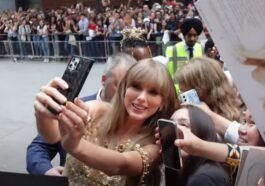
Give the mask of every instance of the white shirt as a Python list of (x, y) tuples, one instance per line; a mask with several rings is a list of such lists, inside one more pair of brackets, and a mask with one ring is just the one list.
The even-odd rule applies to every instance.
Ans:
[(239, 133), (238, 135), (239, 128), (241, 124), (236, 121), (235, 121), (231, 122), (231, 123), (227, 129), (224, 135), (224, 140), (229, 143), (234, 144), (236, 144), (237, 143), (239, 138)]
[(167, 58), (163, 56), (156, 56), (152, 58), (152, 59), (161, 63), (165, 65), (166, 66), (168, 62), (168, 58)]
[(101, 96), (100, 97), (102, 90), (102, 88), (100, 88), (99, 91), (98, 91), (96, 96), (96, 100), (101, 101), (102, 101)]

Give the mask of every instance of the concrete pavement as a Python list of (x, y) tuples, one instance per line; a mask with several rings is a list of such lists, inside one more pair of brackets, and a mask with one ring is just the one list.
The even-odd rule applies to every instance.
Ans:
[[(36, 93), (38, 92), (41, 86), (47, 83), (51, 79), (56, 76), (61, 76), (66, 66), (66, 62), (58, 62), (44, 63), (36, 61), (26, 61), (17, 63), (13, 63), (11, 60), (5, 59), (0, 59), (0, 101), (1, 99), (0, 108), (0, 170), (5, 171), (25, 173), (26, 171), (26, 149), (31, 140), (37, 135), (36, 131), (33, 105)], [(100, 86), (101, 75), (106, 65), (95, 63), (79, 96), (89, 95), (96, 92)], [(54, 160), (56, 165), (58, 160)]]

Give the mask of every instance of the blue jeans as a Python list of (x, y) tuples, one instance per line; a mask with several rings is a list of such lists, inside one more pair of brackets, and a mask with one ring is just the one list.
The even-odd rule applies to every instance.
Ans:
[(26, 56), (27, 54), (28, 56), (27, 51), (27, 46), (26, 42), (25, 42), (21, 40), (21, 36), (19, 36), (18, 39), (19, 49), (20, 53), (20, 57), (22, 58)]
[(8, 37), (9, 44), (10, 54), (12, 56), (18, 55), (19, 54), (19, 50), (17, 37)]
[(78, 54), (77, 53), (77, 46), (69, 44), (69, 35), (66, 35), (64, 44), (64, 48), (66, 52), (66, 54), (70, 55), (71, 56)]
[(56, 57), (58, 57), (60, 55), (59, 44), (58, 35), (53, 35), (52, 38), (53, 51), (53, 55)]
[(43, 37), (42, 36), (41, 43), (41, 47), (45, 58), (46, 57), (50, 57), (50, 52), (49, 41), (49, 37), (47, 36)]
[(32, 39), (34, 51), (33, 55), (38, 56), (40, 56), (42, 54), (41, 50), (42, 52), (40, 40), (41, 38), (40, 39), (41, 36), (34, 34), (36, 35), (32, 35)]

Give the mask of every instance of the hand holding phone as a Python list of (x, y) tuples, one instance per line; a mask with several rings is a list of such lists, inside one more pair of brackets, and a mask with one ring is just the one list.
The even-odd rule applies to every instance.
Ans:
[(170, 120), (163, 119), (159, 119), (157, 122), (159, 129), (161, 139), (162, 153), (162, 157), (164, 165), (169, 168), (173, 170), (180, 170), (182, 166), (182, 160), (178, 147), (177, 147), (173, 144), (177, 137), (177, 133), (176, 132), (177, 126), (175, 122)]
[(192, 90), (189, 90), (180, 94), (179, 97), (179, 101), (182, 103), (188, 103), (195, 104), (197, 105), (201, 103), (198, 95), (195, 89), (190, 89)]
[[(79, 94), (90, 71), (91, 71), (93, 64), (94, 61), (92, 59), (83, 57), (75, 56), (73, 56), (70, 61), (66, 68), (66, 69), (62, 77), (62, 79), (66, 81), (69, 87), (68, 89), (63, 90), (59, 88), (58, 89), (67, 99), (67, 101), (74, 101), (74, 100)], [(56, 115), (59, 114), (53, 108), (49, 107), (48, 106), (49, 111)], [(55, 98), (54, 100), (57, 102)]]

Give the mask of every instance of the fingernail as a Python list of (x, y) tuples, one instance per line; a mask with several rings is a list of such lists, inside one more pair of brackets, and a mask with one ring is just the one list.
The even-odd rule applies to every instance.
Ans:
[(65, 111), (66, 109), (64, 105), (61, 106), (61, 111)]
[(77, 99), (76, 97), (74, 100), (75, 103), (78, 103), (79, 101), (78, 97)]
[(64, 87), (64, 89), (68, 89), (69, 87), (70, 86), (66, 83)]
[(76, 101), (79, 103), (81, 103), (81, 99), (80, 98), (76, 98)]
[(62, 110), (61, 106), (58, 106), (57, 109), (59, 112)]
[(58, 116), (59, 119), (62, 119), (62, 114), (61, 112)]
[(87, 122), (88, 124), (91, 120), (91, 118), (88, 114), (87, 118)]

